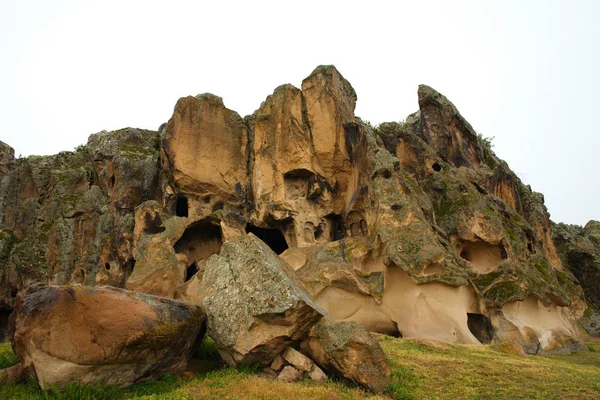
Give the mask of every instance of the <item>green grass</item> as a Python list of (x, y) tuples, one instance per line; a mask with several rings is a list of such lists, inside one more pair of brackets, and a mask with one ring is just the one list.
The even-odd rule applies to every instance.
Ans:
[[(196, 348), (192, 368), (194, 375), (192, 379), (170, 376), (165, 377), (161, 380), (142, 383), (123, 389), (98, 385), (69, 385), (64, 391), (52, 390), (41, 392), (34, 381), (19, 384), (7, 383), (0, 385), (0, 399), (246, 399), (445, 399), (600, 399), (600, 342), (586, 343), (587, 352), (549, 357), (529, 356), (522, 358), (496, 351), (486, 346), (449, 345), (447, 349), (440, 349), (406, 340), (387, 337), (380, 342), (389, 359), (392, 370), (391, 382), (384, 396), (376, 396), (365, 392), (359, 388), (342, 380), (330, 380), (324, 383), (317, 383), (307, 380), (294, 384), (269, 380), (255, 373), (253, 365), (240, 368), (225, 367), (213, 341), (207, 340)], [(9, 344), (0, 344), (0, 363), (5, 367), (15, 363), (16, 359)]]
[(18, 360), (16, 356), (13, 352), (10, 343), (0, 343), (0, 369), (7, 368), (18, 363)]

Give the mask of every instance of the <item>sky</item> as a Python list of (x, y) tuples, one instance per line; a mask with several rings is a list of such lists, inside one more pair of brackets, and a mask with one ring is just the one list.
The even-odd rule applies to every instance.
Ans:
[(62, 1), (0, 0), (0, 140), (12, 146), (17, 156), (54, 154), (86, 143), (89, 135), (100, 131), (132, 127), (155, 129), (170, 118), (177, 98), (208, 92), (223, 97), (225, 105), (243, 115), (251, 114), (276, 87), (287, 82), (298, 87), (317, 65), (332, 64), (351, 82), (358, 95), (356, 115), (374, 124), (401, 120), (418, 109), (417, 86), (425, 83), (448, 97), (479, 134), (493, 138), (494, 150), (532, 190), (542, 192), (552, 220), (583, 225), (590, 219), (600, 220), (600, 185), (596, 175), (600, 146), (600, 131), (595, 121), (600, 108), (600, 0), (544, 1), (529, 0), (479, 1), (312, 1), (126, 1)]

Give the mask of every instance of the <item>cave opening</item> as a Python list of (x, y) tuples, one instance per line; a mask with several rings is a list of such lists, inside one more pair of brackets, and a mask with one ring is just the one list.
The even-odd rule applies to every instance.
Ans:
[(438, 162), (434, 162), (432, 166), (432, 169), (437, 172), (440, 172), (442, 168), (440, 164)]
[(277, 255), (281, 254), (289, 248), (286, 240), (283, 234), (279, 229), (271, 228), (261, 228), (251, 224), (247, 224), (246, 229), (246, 233), (253, 233), (257, 237), (267, 244)]
[(199, 269), (196, 262), (192, 262), (186, 269), (186, 271), (185, 282), (189, 281), (199, 270)]
[(472, 313), (467, 313), (467, 324), (469, 329), (474, 336), (483, 344), (490, 343), (493, 338), (494, 330), (490, 320), (488, 317), (482, 314)]
[(495, 245), (482, 241), (476, 241), (474, 242), (466, 241), (459, 253), (460, 257), (469, 262), (472, 268), (479, 273), (487, 273), (497, 269), (503, 260), (507, 259), (507, 252), (503, 245), (499, 244)]
[(8, 324), (9, 318), (12, 312), (12, 309), (8, 308), (0, 307), (0, 343), (7, 341), (8, 339), (7, 335), (8, 331)]
[(208, 258), (212, 255), (219, 253), (223, 242), (222, 237), (222, 230), (220, 225), (215, 221), (205, 219), (196, 222), (189, 225), (181, 237), (174, 245), (175, 252), (179, 254), (183, 254), (187, 257), (189, 264), (188, 270), (195, 263), (196, 269), (199, 262)]
[(181, 217), (188, 217), (188, 211), (189, 207), (187, 198), (183, 196), (179, 196), (176, 201), (176, 216)]
[(314, 239), (317, 240), (321, 238), (324, 232), (324, 230), (322, 224), (320, 224), (315, 228), (314, 233)]
[(303, 169), (295, 169), (284, 174), (284, 186), (286, 199), (293, 200), (309, 197), (309, 191), (310, 181), (314, 179), (315, 174), (309, 170)]
[(111, 268), (110, 264), (109, 263), (105, 263), (105, 270), (109, 271)]
[(164, 228), (163, 222), (159, 214), (157, 213), (152, 216), (149, 212), (145, 215), (144, 222), (145, 227), (143, 232), (146, 234), (157, 234), (165, 231), (165, 226)]
[(343, 220), (341, 216), (336, 214), (330, 214), (325, 217), (329, 222), (330, 228), (330, 237), (332, 241), (340, 240), (346, 237), (346, 231)]

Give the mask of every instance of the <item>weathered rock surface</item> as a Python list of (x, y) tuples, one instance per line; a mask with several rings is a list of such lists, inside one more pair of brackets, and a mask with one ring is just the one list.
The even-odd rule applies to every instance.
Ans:
[(287, 382), (294, 382), (299, 381), (302, 377), (302, 372), (292, 366), (289, 365), (284, 367), (277, 377), (277, 380), (279, 380)]
[(160, 377), (165, 374), (181, 371), (186, 368), (192, 346), (206, 319), (199, 307), (163, 298), (108, 287), (58, 286), (35, 284), (23, 290), (17, 298), (11, 328), (13, 335), (13, 347), (23, 367), (36, 377), (42, 389), (52, 385), (61, 387), (72, 381), (82, 383), (101, 382), (109, 384), (124, 386), (143, 380)]
[(9, 382), (18, 382), (22, 380), (24, 376), (23, 366), (19, 363), (12, 366), (4, 369), (0, 369), (0, 383)]
[(278, 258), (274, 252), (263, 242), (251, 233), (239, 240), (224, 244), (220, 254), (212, 256), (207, 262), (199, 293), (201, 304), (207, 315), (207, 333), (215, 341), (224, 360), (230, 364), (245, 363), (258, 363), (267, 366), (293, 342), (303, 339), (311, 328), (322, 316), (324, 312), (310, 297), (287, 264)]
[(291, 347), (289, 347), (283, 352), (282, 357), (290, 364), (301, 371), (308, 372), (312, 370), (314, 364), (312, 360), (303, 354)]
[(301, 348), (305, 352), (323, 368), (351, 380), (368, 389), (377, 392), (383, 392), (389, 384), (390, 371), (386, 356), (379, 344), (364, 327), (354, 322), (331, 322), (324, 319), (316, 325), (311, 332), (311, 336), (301, 344)]
[[(558, 257), (543, 196), (526, 185), (493, 152), (446, 97), (427, 86), (418, 87), (418, 110), (401, 123), (384, 123), (375, 128), (355, 117), (356, 92), (334, 66), (320, 66), (297, 88), (289, 84), (278, 87), (252, 115), (243, 118), (225, 107), (221, 98), (207, 94), (179, 99), (169, 123), (159, 132), (129, 129), (92, 135), (85, 147), (53, 156), (16, 159), (9, 145), (0, 144), (0, 325), (13, 306), (16, 292), (30, 282), (105, 284), (176, 298), (199, 305), (212, 283), (204, 283), (209, 263), (230, 264), (217, 256), (223, 245), (253, 233), (292, 267), (316, 302), (337, 320), (355, 321), (374, 331), (390, 335), (463, 343), (515, 340), (529, 352), (543, 352), (575, 347), (579, 337), (574, 322), (584, 317), (589, 332), (594, 320), (592, 307), (587, 307), (578, 279), (594, 282), (593, 262), (575, 257), (572, 263)], [(226, 354), (242, 357), (256, 344), (237, 344), (228, 338)], [(590, 305), (594, 305), (594, 289), (587, 289)], [(540, 312), (549, 317), (534, 318)]]
[[(17, 291), (32, 282), (45, 282), (57, 284), (77, 283), (90, 285), (105, 284), (123, 287), (134, 266), (133, 248), (134, 208), (142, 202), (151, 199), (160, 200), (159, 142), (157, 132), (128, 128), (122, 130), (91, 135), (86, 146), (79, 146), (75, 152), (65, 152), (52, 156), (34, 156), (16, 159), (2, 155), (3, 165), (0, 169), (0, 244), (0, 307), (12, 307)], [(4, 146), (0, 146), (2, 153), (7, 153)]]
[(224, 106), (222, 99), (211, 94), (203, 94), (195, 97), (189, 96), (181, 99), (177, 102), (173, 115), (167, 126), (163, 141), (164, 154), (170, 162), (170, 171), (174, 185), (179, 188), (181, 193), (192, 194), (198, 196), (208, 196), (215, 195), (233, 200), (237, 197), (243, 198), (243, 190), (246, 186), (246, 162), (247, 128), (238, 114)]
[(580, 321), (581, 326), (591, 335), (600, 335), (600, 286), (597, 282), (600, 282), (600, 221), (590, 221), (583, 227), (561, 223), (552, 225), (552, 236), (562, 262), (580, 282), (588, 301), (588, 307), (583, 317)]

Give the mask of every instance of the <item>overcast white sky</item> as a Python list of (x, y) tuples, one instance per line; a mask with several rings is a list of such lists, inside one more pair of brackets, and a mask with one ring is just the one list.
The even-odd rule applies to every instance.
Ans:
[(401, 120), (417, 109), (417, 85), (428, 84), (447, 96), (479, 133), (494, 137), (495, 150), (525, 182), (544, 194), (553, 221), (584, 224), (590, 219), (600, 220), (598, 171), (600, 134), (596, 121), (600, 108), (600, 1), (373, 1), (159, 1), (54, 1), (0, 0), (0, 139), (14, 147), (17, 155), (52, 154), (83, 144), (91, 133), (131, 126), (152, 129), (169, 119), (178, 97), (210, 92), (223, 97), (226, 106), (244, 115), (252, 113), (273, 89), (283, 83), (299, 84), (318, 64), (334, 64), (353, 85), (358, 94), (357, 115), (374, 123)]

